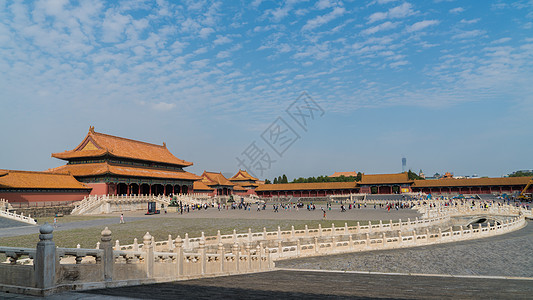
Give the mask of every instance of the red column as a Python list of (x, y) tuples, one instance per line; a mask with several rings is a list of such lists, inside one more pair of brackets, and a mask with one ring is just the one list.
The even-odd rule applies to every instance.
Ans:
[(128, 184), (127, 187), (127, 194), (129, 197), (130, 193), (130, 184)]
[(149, 195), (153, 194), (152, 193), (152, 186), (150, 183), (149, 188)]

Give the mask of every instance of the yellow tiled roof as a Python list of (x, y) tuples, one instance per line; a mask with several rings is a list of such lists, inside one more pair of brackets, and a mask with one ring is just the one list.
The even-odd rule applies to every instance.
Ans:
[(84, 139), (75, 149), (59, 153), (53, 153), (52, 156), (60, 159), (69, 160), (75, 158), (98, 157), (108, 154), (109, 155), (117, 157), (164, 163), (176, 165), (183, 167), (192, 165), (192, 163), (176, 158), (167, 148), (164, 142), (162, 146), (115, 136), (99, 133), (94, 131), (94, 127), (91, 127), (88, 134)]
[(246, 180), (257, 181), (258, 179), (252, 176), (245, 170), (240, 170), (232, 177), (228, 179), (231, 181), (239, 181)]
[(91, 189), (91, 188), (76, 180), (71, 174), (65, 173), (38, 172), (30, 171), (5, 170), (0, 170), (0, 173), (6, 174), (0, 177), (0, 188), (37, 189)]
[(214, 189), (206, 185), (201, 181), (195, 181), (193, 184), (193, 189), (194, 191), (199, 190), (204, 190), (213, 191)]
[(407, 172), (402, 173), (390, 174), (372, 174), (368, 175), (366, 174), (362, 174), (362, 178), (359, 183), (360, 185), (379, 184), (394, 184), (407, 183), (411, 183), (414, 181), (409, 180)]
[(203, 171), (205, 172), (201, 175), (203, 178), (202, 182), (207, 185), (210, 186), (216, 185), (229, 186), (234, 186), (235, 184), (231, 182), (227, 179), (220, 173), (211, 172)]
[(357, 176), (357, 172), (353, 171), (351, 172), (333, 172), (335, 173), (329, 176), (330, 177), (338, 177), (343, 176), (348, 177), (353, 176), (353, 177)]
[(472, 186), (490, 186), (513, 185), (526, 185), (533, 177), (502, 177), (500, 178), (480, 178), (458, 179), (448, 178), (450, 179), (442, 179), (420, 180), (415, 180), (412, 187), (424, 188), (422, 187), (449, 187)]
[(357, 188), (357, 182), (321, 182), (319, 183), (298, 183), (276, 184), (267, 184), (259, 185), (254, 191), (269, 191), (302, 190), (317, 190), (340, 189), (352, 189)]
[(127, 176), (140, 177), (163, 178), (173, 179), (200, 180), (200, 177), (185, 171), (177, 171), (154, 169), (138, 167), (133, 167), (117, 165), (113, 165), (108, 163), (94, 163), (89, 164), (76, 164), (66, 165), (50, 170), (55, 171), (68, 172), (75, 176), (91, 176), (96, 175), (111, 174)]

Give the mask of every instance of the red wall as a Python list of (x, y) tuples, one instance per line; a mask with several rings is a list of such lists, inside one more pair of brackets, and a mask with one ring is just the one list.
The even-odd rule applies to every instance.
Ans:
[(11, 203), (18, 203), (41, 202), (70, 202), (83, 200), (83, 198), (89, 195), (89, 191), (79, 191), (81, 192), (69, 193), (56, 193), (52, 192), (48, 193), (43, 193), (35, 192), (37, 193), (23, 192), (0, 192), (0, 198), (6, 199)]
[(85, 184), (93, 188), (90, 194), (91, 195), (106, 195), (109, 193), (108, 186), (106, 183), (87, 183)]

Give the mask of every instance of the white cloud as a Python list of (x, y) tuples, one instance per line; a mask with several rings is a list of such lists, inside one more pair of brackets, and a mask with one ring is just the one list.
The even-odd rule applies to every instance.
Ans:
[(481, 20), (478, 18), (475, 19), (467, 20), (466, 19), (462, 19), (460, 22), (460, 23), (465, 24), (474, 24), (478, 22), (479, 21)]
[(109, 43), (116, 42), (120, 40), (125, 30), (126, 26), (130, 21), (130, 17), (121, 14), (109, 9), (106, 13), (106, 15), (102, 25), (103, 36), (102, 40)]
[(407, 28), (407, 31), (412, 32), (422, 30), (430, 26), (433, 26), (439, 24), (439, 21), (437, 20), (425, 20), (423, 21), (417, 22)]
[(220, 45), (232, 42), (232, 41), (233, 40), (226, 36), (217, 35), (217, 37), (213, 42), (214, 45)]
[(464, 8), (460, 7), (455, 7), (457, 8), (450, 9), (449, 12), (453, 14), (457, 14), (465, 11)]
[(397, 22), (392, 22), (388, 21), (378, 25), (374, 26), (366, 29), (361, 32), (362, 34), (367, 35), (374, 34), (381, 31), (393, 29), (397, 27), (399, 23)]
[(505, 38), (501, 38), (493, 41), (490, 43), (496, 44), (505, 43), (511, 41), (511, 38), (507, 37), (503, 37)]
[(327, 0), (320, 0), (316, 2), (315, 7), (320, 10), (332, 7), (336, 5), (335, 1)]
[(452, 36), (452, 39), (465, 39), (477, 37), (481, 35), (485, 34), (485, 31), (479, 30), (472, 30), (470, 31), (466, 31), (456, 34)]
[(412, 4), (405, 2), (404, 3), (398, 6), (394, 7), (390, 9), (386, 12), (377, 12), (373, 14), (368, 17), (368, 23), (372, 23), (386, 19), (400, 18), (404, 18), (405, 17), (410, 16), (416, 13), (412, 8)]
[(207, 27), (203, 27), (199, 32), (199, 37), (203, 39), (206, 39), (211, 34), (215, 32), (212, 28)]
[(153, 109), (159, 111), (168, 111), (172, 109), (177, 105), (174, 103), (159, 102), (157, 103), (153, 103), (152, 106)]
[(315, 18), (310, 20), (303, 26), (302, 30), (311, 30), (315, 28), (323, 25), (343, 15), (346, 11), (343, 7), (335, 7), (332, 12), (329, 13), (325, 15), (319, 16)]

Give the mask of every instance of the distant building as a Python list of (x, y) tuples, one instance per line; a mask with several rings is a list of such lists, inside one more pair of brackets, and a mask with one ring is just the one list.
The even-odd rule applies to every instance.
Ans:
[(357, 176), (357, 172), (355, 171), (351, 171), (353, 172), (333, 172), (335, 173), (327, 177), (329, 177), (334, 178), (342, 176), (349, 177), (355, 177)]
[(363, 174), (361, 180), (358, 184), (360, 188), (360, 193), (375, 194), (395, 194), (406, 193), (411, 191), (410, 187), (414, 181), (409, 179), (407, 171), (402, 173), (390, 174)]
[[(201, 182), (205, 185), (214, 190), (214, 195), (218, 195), (222, 196), (231, 195), (233, 194), (235, 184), (230, 181), (221, 173), (212, 172), (204, 171), (201, 177)], [(239, 191), (239, 189), (236, 190)]]
[(33, 206), (43, 206), (45, 201), (56, 205), (79, 201), (90, 194), (91, 187), (76, 180), (71, 174), (65, 173), (57, 173), (10, 170), (0, 170), (0, 199), (7, 199), (10, 203), (16, 207)]

